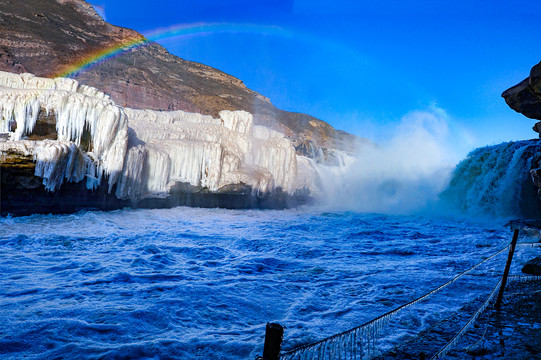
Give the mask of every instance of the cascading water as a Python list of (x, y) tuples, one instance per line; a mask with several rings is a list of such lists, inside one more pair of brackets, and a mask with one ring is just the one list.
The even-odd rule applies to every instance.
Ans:
[(541, 151), (541, 143), (535, 139), (527, 141), (509, 142), (497, 145), (480, 148), (473, 151), (457, 166), (447, 189), (440, 195), (440, 199), (452, 208), (464, 213), (479, 215), (505, 217), (532, 216), (538, 207), (537, 202), (536, 191), (530, 176), (530, 170), (536, 166), (534, 159), (535, 155)]

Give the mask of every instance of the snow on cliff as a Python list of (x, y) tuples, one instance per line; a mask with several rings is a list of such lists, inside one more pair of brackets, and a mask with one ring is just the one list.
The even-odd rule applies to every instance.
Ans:
[[(318, 192), (314, 184), (316, 173), (309, 160), (296, 155), (294, 147), (282, 134), (265, 127), (253, 125), (253, 116), (245, 111), (222, 111), (219, 118), (180, 111), (164, 112), (123, 108), (115, 105), (109, 96), (93, 88), (78, 84), (76, 80), (62, 78), (46, 79), (27, 74), (18, 75), (0, 72), (0, 133), (9, 133), (9, 141), (0, 141), (0, 152), (11, 150), (33, 156), (36, 163), (35, 175), (42, 177), (46, 189), (53, 191), (59, 188), (64, 180), (78, 182), (86, 177), (88, 189), (99, 185), (104, 174), (108, 176), (110, 192), (116, 185), (116, 197), (123, 199), (137, 199), (144, 196), (165, 196), (177, 181), (215, 192), (226, 185), (243, 184), (250, 185), (255, 193), (265, 194), (279, 188), (291, 194), (300, 189), (307, 189), (314, 195)], [(31, 135), (40, 116), (53, 114), (56, 120), (57, 140), (26, 140), (27, 135)], [(81, 144), (86, 132), (90, 133), (90, 147), (88, 152), (83, 151)]]

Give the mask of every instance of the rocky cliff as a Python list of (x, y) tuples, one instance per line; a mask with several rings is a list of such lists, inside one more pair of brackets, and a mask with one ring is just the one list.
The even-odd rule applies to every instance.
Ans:
[[(150, 42), (104, 62), (77, 75), (76, 79), (81, 83), (92, 86), (110, 95), (117, 104), (124, 107), (158, 110), (181, 110), (209, 115), (216, 117), (221, 110), (243, 110), (253, 114), (255, 124), (273, 128), (282, 132), (291, 139), (301, 153), (307, 148), (317, 146), (323, 155), (331, 153), (333, 149), (351, 151), (354, 137), (347, 133), (335, 130), (332, 126), (309, 115), (282, 111), (273, 106), (267, 98), (247, 88), (240, 80), (211, 67), (182, 59), (171, 54), (160, 45)], [(0, 0), (0, 70), (17, 73), (29, 72), (38, 76), (51, 77), (60, 74), (67, 68), (103, 49), (112, 48), (142, 40), (143, 36), (135, 31), (108, 24), (96, 12), (91, 5), (83, 0)]]
[(317, 196), (318, 188), (315, 182), (317, 174), (311, 159), (297, 154), (293, 145), (281, 132), (253, 123), (253, 115), (245, 111), (221, 110), (217, 117), (182, 111), (163, 111), (131, 109), (119, 106), (105, 93), (67, 78), (47, 79), (27, 73), (19, 75), (0, 71), (0, 156), (2, 213), (24, 213), (28, 211), (41, 211), (42, 204), (57, 204), (47, 211), (66, 209), (64, 202), (82, 208), (102, 203), (104, 209), (129, 204), (135, 206), (160, 206), (185, 205), (235, 207), (283, 207), (308, 195)]
[[(528, 77), (518, 84), (503, 92), (502, 96), (510, 107), (514, 110), (524, 115), (529, 118), (537, 120), (541, 120), (541, 62), (532, 68)], [(541, 122), (537, 122), (533, 127), (533, 130), (539, 134), (541, 131)]]
[[(181, 205), (236, 208), (282, 208), (309, 202), (317, 195), (317, 172), (313, 166), (315, 161), (333, 164), (352, 149), (359, 139), (309, 115), (279, 110), (265, 97), (247, 88), (242, 81), (211, 67), (181, 59), (134, 31), (109, 24), (100, 17), (91, 5), (83, 0), (0, 0), (0, 213), (27, 214), (39, 212), (69, 212), (87, 208), (112, 209), (128, 206), (147, 207), (167, 207)], [(72, 79), (56, 78), (108, 49), (122, 49), (121, 54), (72, 75)]]
[[(506, 90), (502, 94), (507, 104), (514, 110), (524, 115), (529, 118), (537, 120), (541, 119), (541, 62), (532, 67), (528, 77), (518, 84)], [(536, 209), (535, 214), (531, 217), (541, 218), (541, 151), (538, 151), (529, 163), (530, 167), (529, 169), (533, 183), (537, 189), (537, 199), (531, 201), (536, 204), (530, 206)], [(541, 121), (538, 121), (532, 128), (541, 138)]]

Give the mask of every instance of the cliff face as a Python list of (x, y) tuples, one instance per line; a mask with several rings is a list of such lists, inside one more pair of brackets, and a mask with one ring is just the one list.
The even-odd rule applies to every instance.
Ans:
[[(541, 62), (532, 67), (528, 77), (518, 84), (506, 90), (502, 94), (507, 104), (514, 110), (532, 119), (541, 120)], [(531, 162), (530, 173), (531, 179), (537, 190), (536, 209), (536, 215), (532, 217), (541, 218), (540, 202), (541, 198), (541, 151), (538, 151)], [(537, 122), (533, 127), (533, 130), (541, 135), (541, 122)]]
[[(119, 106), (159, 110), (181, 110), (210, 115), (216, 117), (221, 110), (244, 110), (254, 115), (254, 123), (279, 130), (291, 139), (301, 154), (309, 141), (324, 149), (322, 154), (328, 154), (331, 149), (351, 151), (356, 137), (341, 131), (337, 131), (330, 125), (309, 115), (282, 111), (273, 106), (267, 98), (247, 88), (240, 80), (211, 67), (185, 60), (173, 55), (156, 43), (148, 43), (100, 64), (77, 75), (76, 79), (81, 83), (95, 87), (110, 95)], [(142, 40), (143, 36), (133, 30), (122, 28), (106, 23), (89, 4), (82, 0), (0, 0), (0, 70), (16, 73), (29, 72), (38, 76), (53, 77), (71, 65), (91, 56), (97, 51)]]
[(0, 127), (1, 213), (24, 213), (28, 211), (67, 211), (75, 205), (80, 208), (93, 207), (108, 209), (129, 204), (137, 207), (185, 205), (235, 207), (285, 207), (292, 203), (308, 201), (307, 195), (316, 196), (319, 191), (315, 182), (317, 175), (312, 160), (297, 154), (293, 145), (282, 133), (260, 125), (253, 125), (253, 115), (247, 112), (222, 110), (217, 117), (182, 111), (163, 111), (131, 109), (119, 106), (105, 93), (67, 78), (41, 78), (27, 73), (19, 75), (0, 71)]

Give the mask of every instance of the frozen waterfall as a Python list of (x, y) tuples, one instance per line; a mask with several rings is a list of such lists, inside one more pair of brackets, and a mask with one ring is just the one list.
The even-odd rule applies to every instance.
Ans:
[[(253, 115), (244, 111), (221, 111), (218, 118), (206, 115), (177, 111), (166, 112), (123, 108), (116, 105), (109, 96), (91, 87), (80, 85), (76, 80), (60, 78), (54, 79), (39, 78), (29, 74), (20, 75), (0, 72), (0, 133), (8, 134), (8, 139), (0, 139), (0, 153), (10, 151), (32, 156), (36, 163), (35, 175), (42, 178), (47, 190), (58, 190), (64, 181), (78, 182), (86, 178), (87, 188), (93, 189), (100, 184), (104, 175), (108, 177), (109, 192), (114, 189), (117, 198), (136, 200), (145, 197), (165, 197), (176, 183), (185, 183), (197, 188), (215, 192), (228, 185), (244, 184), (251, 187), (254, 195), (271, 193), (279, 188), (290, 194), (302, 189), (316, 196), (319, 191), (314, 182), (318, 174), (309, 159), (297, 155), (292, 144), (282, 133), (253, 124)], [(44, 140), (32, 136), (37, 123), (44, 117), (54, 116), (57, 138)]]
[[(36, 175), (42, 177), (45, 187), (50, 190), (56, 190), (61, 184), (59, 176), (49, 177), (50, 173), (38, 171), (44, 167), (41, 161), (58, 162), (55, 166), (60, 166), (65, 150), (66, 142), (72, 142), (79, 148), (85, 130), (89, 131), (91, 139), (91, 150), (87, 154), (95, 162), (95, 167), (88, 167), (87, 175), (97, 180), (88, 182), (89, 188), (93, 188), (100, 183), (104, 173), (109, 177), (109, 188), (111, 190), (122, 170), (127, 143), (127, 121), (125, 113), (104, 94), (88, 87), (80, 87), (76, 81), (68, 79), (47, 79), (35, 77), (29, 74), (16, 75), (8, 73), (0, 73), (0, 133), (8, 133), (10, 141), (0, 143), (0, 150), (18, 150), (23, 147), (34, 156), (37, 162)], [(39, 141), (22, 145), (17, 144), (33, 131), (41, 113), (47, 116), (53, 113), (56, 119), (57, 142), (49, 143), (45, 146)], [(65, 178), (73, 181), (77, 180), (69, 174), (70, 168), (64, 168)], [(48, 155), (41, 154), (47, 149)], [(54, 153), (58, 156), (49, 155)]]

